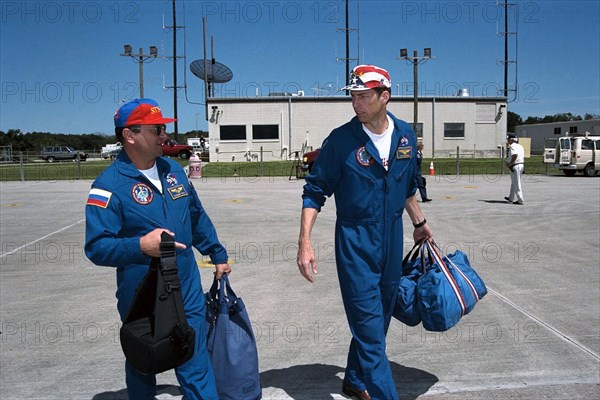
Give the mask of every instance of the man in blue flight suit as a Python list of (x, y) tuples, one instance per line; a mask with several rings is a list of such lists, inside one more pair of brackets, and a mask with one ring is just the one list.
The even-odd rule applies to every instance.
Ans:
[(352, 335), (342, 389), (345, 395), (363, 400), (375, 399), (386, 400), (398, 399), (386, 351), (386, 335), (396, 300), (402, 270), (403, 248), (403, 228), (402, 215), (405, 208), (415, 228), (413, 235), (415, 242), (433, 235), (416, 200), (416, 137), (410, 126), (386, 111), (391, 94), (391, 83), (387, 70), (371, 65), (359, 65), (352, 72), (350, 85), (343, 89), (351, 90), (352, 105), (356, 115), (350, 122), (333, 130), (323, 143), (322, 148), (304, 187), (297, 264), (302, 275), (312, 283), (317, 272), (317, 262), (310, 237), (317, 216), (327, 197), (335, 195), (337, 217), (335, 231), (336, 264), (344, 307)]
[(422, 151), (424, 147), (423, 141), (417, 144), (417, 160), (416, 158), (417, 166), (417, 180), (416, 184), (420, 194), (422, 202), (429, 202), (433, 200), (427, 197), (426, 184), (426, 179), (422, 176), (421, 169), (422, 162), (423, 158), (423, 154)]
[[(115, 132), (124, 149), (114, 162), (92, 184), (86, 206), (86, 236), (85, 251), (88, 258), (97, 265), (116, 267), (117, 283), (117, 307), (122, 320), (125, 318), (136, 289), (146, 274), (152, 257), (159, 257), (161, 233), (165, 231), (174, 236), (176, 242), (178, 271), (187, 321), (196, 332), (196, 343), (193, 358), (174, 370), (185, 399), (218, 399), (215, 382), (206, 347), (205, 302), (199, 274), (192, 247), (209, 256), (215, 265), (217, 278), (230, 272), (226, 250), (219, 241), (214, 227), (181, 166), (172, 160), (162, 157), (162, 143), (166, 140), (165, 125), (176, 120), (163, 117), (157, 103), (150, 99), (136, 99), (121, 106), (114, 117)], [(141, 374), (126, 361), (125, 366), (127, 390), (130, 400), (153, 399), (156, 394), (156, 376)]]

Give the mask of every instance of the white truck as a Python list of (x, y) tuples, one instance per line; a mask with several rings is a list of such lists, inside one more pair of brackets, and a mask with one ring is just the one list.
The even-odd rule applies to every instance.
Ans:
[(581, 172), (586, 176), (596, 176), (600, 168), (600, 136), (591, 136), (588, 131), (583, 135), (571, 134), (563, 137), (546, 139), (544, 153), (544, 162), (562, 170), (566, 176), (574, 176), (577, 172)]
[(121, 150), (122, 146), (120, 142), (118, 142), (114, 144), (106, 144), (108, 145), (102, 147), (101, 152), (101, 158), (106, 159), (110, 158), (111, 160), (115, 159), (118, 154)]
[(187, 138), (187, 144), (193, 147), (194, 153), (201, 153), (208, 152), (209, 148), (209, 143), (208, 139), (196, 137), (194, 138)]

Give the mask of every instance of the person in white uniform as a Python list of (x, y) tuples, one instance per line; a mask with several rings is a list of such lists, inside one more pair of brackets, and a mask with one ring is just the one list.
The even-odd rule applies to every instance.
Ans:
[(518, 137), (514, 134), (510, 133), (507, 135), (508, 151), (508, 159), (507, 163), (510, 170), (511, 184), (510, 192), (509, 196), (505, 198), (509, 203), (523, 205), (524, 203), (521, 178), (524, 168), (524, 147), (518, 143)]

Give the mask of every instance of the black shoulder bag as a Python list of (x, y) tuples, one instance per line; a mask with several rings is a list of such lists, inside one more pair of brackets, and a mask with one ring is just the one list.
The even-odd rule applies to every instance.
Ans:
[(195, 341), (195, 331), (187, 323), (184, 310), (180, 283), (177, 272), (175, 245), (174, 239), (167, 233), (163, 232), (161, 238), (160, 250), (161, 254), (160, 258), (153, 258), (148, 272), (141, 283), (136, 292), (120, 331), (120, 339), (122, 348), (126, 358), (138, 371), (147, 374), (156, 374), (176, 367), (184, 363), (193, 356)]

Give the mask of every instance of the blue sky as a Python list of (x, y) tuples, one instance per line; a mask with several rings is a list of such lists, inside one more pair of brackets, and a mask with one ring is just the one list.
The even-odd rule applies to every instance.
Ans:
[[(0, 130), (16, 129), (60, 133), (113, 133), (112, 117), (122, 99), (129, 100), (138, 97), (139, 68), (131, 58), (119, 56), (125, 44), (132, 44), (135, 53), (141, 46), (146, 55), (151, 44), (158, 47), (159, 55), (172, 56), (173, 42), (171, 30), (162, 27), (172, 25), (172, 1), (0, 1)], [(178, 86), (186, 84), (187, 90), (180, 89), (178, 97), (179, 132), (207, 128), (202, 104), (204, 100), (202, 82), (188, 71), (190, 62), (203, 58), (202, 17), (207, 19), (207, 51), (210, 58), (210, 35), (214, 37), (214, 57), (233, 71), (233, 80), (215, 87), (216, 95), (248, 97), (276, 92), (304, 90), (306, 96), (333, 96), (345, 80), (345, 64), (335, 58), (345, 58), (344, 13), (345, 1), (300, 0), (212, 1), (177, 0), (177, 24), (187, 28), (178, 30), (177, 55), (187, 57), (178, 61)], [(460, 87), (467, 87), (473, 96), (496, 96), (503, 85), (503, 67), (496, 62), (504, 57), (503, 38), (496, 33), (504, 30), (503, 7), (498, 8), (495, 1), (404, 1), (352, 0), (350, 4), (350, 27), (359, 29), (350, 33), (350, 57), (389, 69), (395, 95), (412, 97), (413, 66), (397, 59), (401, 47), (423, 54), (423, 48), (430, 47), (435, 58), (419, 66), (419, 94), (429, 96), (453, 96)], [(517, 5), (509, 9), (509, 32), (517, 31), (518, 49), (515, 54), (515, 36), (510, 36), (510, 58), (518, 61), (510, 67), (509, 84), (519, 95), (509, 94), (509, 109), (524, 118), (566, 112), (600, 114), (600, 0), (555, 1), (551, 0), (513, 1)], [(171, 59), (158, 59), (144, 64), (144, 95), (158, 101), (165, 115), (173, 116), (173, 90), (173, 68)]]

